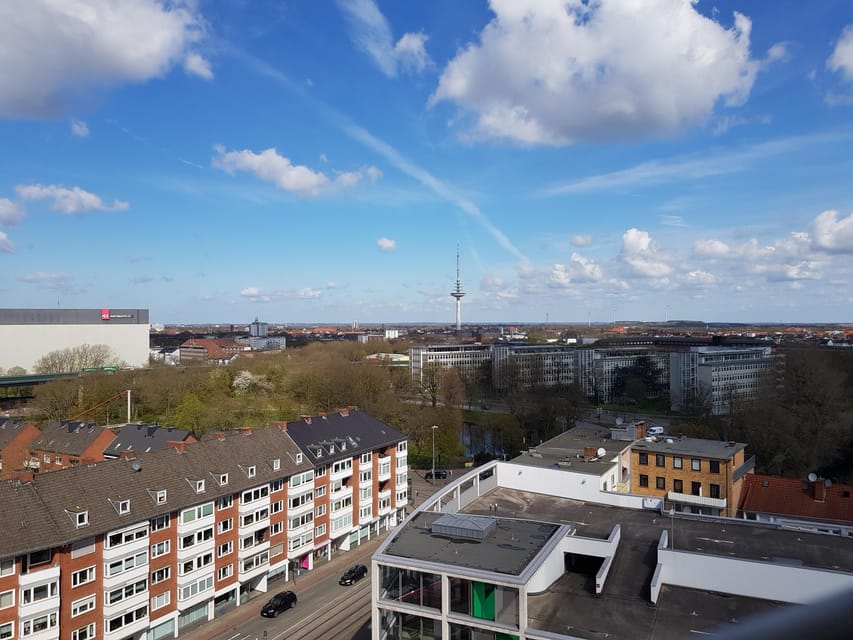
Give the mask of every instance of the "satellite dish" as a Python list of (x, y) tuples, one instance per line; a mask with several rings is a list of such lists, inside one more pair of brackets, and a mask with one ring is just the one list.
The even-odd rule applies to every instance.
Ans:
[(601, 447), (597, 449), (597, 455), (598, 457), (602, 457), (607, 454), (605, 448)]
[(622, 417), (617, 417), (615, 421), (616, 425), (622, 425), (624, 420), (623, 419)]
[(817, 473), (811, 472), (808, 474), (808, 478), (809, 482), (815, 482), (818, 478), (816, 474)]
[(832, 486), (832, 481), (829, 479), (825, 479), (824, 481), (825, 487), (829, 488), (830, 487)]
[(139, 459), (134, 459), (131, 463), (131, 467), (134, 472), (136, 472), (140, 471), (142, 467), (141, 462)]

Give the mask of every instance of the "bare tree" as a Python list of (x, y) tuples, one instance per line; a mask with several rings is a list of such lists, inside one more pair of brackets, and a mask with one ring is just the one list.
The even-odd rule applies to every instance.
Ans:
[(34, 364), (34, 372), (39, 373), (55, 373), (78, 372), (86, 368), (99, 367), (111, 364), (117, 364), (117, 357), (109, 345), (99, 344), (92, 345), (84, 344), (49, 352), (42, 357)]

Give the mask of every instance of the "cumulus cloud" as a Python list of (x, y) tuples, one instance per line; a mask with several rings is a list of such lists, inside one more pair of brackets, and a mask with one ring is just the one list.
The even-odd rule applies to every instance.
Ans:
[(623, 234), (623, 242), (621, 254), (621, 259), (628, 264), (636, 275), (653, 278), (660, 278), (666, 276), (672, 271), (672, 267), (667, 263), (665, 256), (647, 231), (642, 231), (632, 227)]
[(25, 275), (18, 278), (22, 282), (38, 285), (43, 288), (54, 289), (67, 289), (71, 287), (72, 283), (72, 278), (69, 274), (63, 273), (36, 272), (34, 273)]
[(212, 80), (214, 77), (209, 61), (196, 52), (189, 52), (184, 59), (183, 66), (186, 73), (199, 77), (205, 80)]
[(591, 245), (593, 240), (591, 235), (585, 234), (577, 234), (572, 236), (570, 241), (573, 246), (578, 247), (585, 247)]
[(74, 3), (24, 0), (13, 0), (0, 3), (0, 112), (0, 116), (25, 118), (54, 116), (62, 112), (70, 101), (95, 89), (129, 83), (139, 83), (163, 75), (183, 57), (187, 49), (203, 37), (203, 19), (194, 11), (195, 1), (140, 0), (119, 3), (112, 0), (82, 0)]
[(71, 131), (73, 136), (80, 138), (84, 138), (88, 137), (90, 132), (87, 124), (83, 121), (77, 120), (75, 119), (71, 121)]
[(839, 220), (837, 210), (827, 210), (818, 215), (812, 222), (810, 226), (810, 234), (814, 248), (836, 253), (853, 253), (853, 213)]
[(381, 251), (388, 252), (392, 252), (396, 250), (397, 244), (395, 240), (385, 237), (380, 237), (377, 241), (377, 246)]
[(844, 78), (849, 81), (853, 81), (853, 23), (846, 26), (838, 40), (832, 53), (826, 62), (827, 68), (834, 72), (841, 73)]
[(707, 287), (711, 287), (717, 283), (716, 277), (712, 273), (698, 269), (696, 270), (690, 271), (686, 274), (684, 279), (686, 283), (691, 286), (704, 288)]
[(598, 282), (603, 278), (603, 273), (601, 268), (596, 262), (577, 253), (572, 253), (569, 264), (562, 264), (558, 263), (553, 265), (549, 282), (550, 286), (560, 288), (565, 288), (575, 284), (581, 283)]
[(323, 172), (315, 171), (303, 165), (295, 165), (288, 158), (280, 155), (274, 147), (258, 153), (248, 150), (227, 151), (221, 144), (214, 147), (217, 155), (212, 159), (212, 166), (223, 170), (232, 175), (238, 171), (248, 172), (263, 180), (273, 183), (277, 188), (302, 196), (316, 196), (322, 193), (338, 189), (352, 188), (365, 179), (372, 182), (377, 180), (382, 174), (377, 168), (369, 166), (356, 171), (340, 172), (332, 179)]
[(728, 28), (696, 11), (695, 3), (683, 0), (602, 1), (593, 3), (533, 0), (491, 0), (490, 5), (495, 18), (484, 28), (477, 41), (462, 49), (444, 70), (429, 104), (450, 100), (474, 115), (473, 137), (506, 139), (526, 144), (566, 145), (576, 141), (670, 135), (708, 120), (718, 104), (738, 106), (748, 98), (757, 72), (781, 52), (773, 48), (764, 62), (750, 56), (750, 18), (735, 12), (732, 26)]
[(5, 198), (0, 198), (0, 224), (13, 225), (20, 221), (24, 217), (25, 213), (24, 207), (17, 203)]
[(321, 297), (321, 291), (308, 287), (299, 289), (296, 293), (296, 297), (303, 299), (315, 299)]
[(5, 253), (14, 253), (15, 249), (13, 244), (8, 238), (7, 234), (1, 231), (0, 232), (0, 252)]
[(68, 188), (61, 185), (49, 185), (33, 184), (16, 186), (16, 192), (21, 199), (30, 201), (47, 199), (52, 201), (49, 208), (67, 214), (76, 214), (92, 210), (107, 211), (120, 211), (128, 209), (129, 205), (126, 201), (114, 200), (111, 204), (107, 204), (97, 195), (77, 187)]
[(730, 250), (728, 245), (721, 241), (714, 239), (709, 239), (705, 240), (699, 240), (694, 243), (693, 249), (696, 254), (703, 257), (718, 258), (727, 256)]
[(390, 25), (373, 0), (339, 0), (338, 3), (347, 19), (350, 29), (350, 36), (355, 46), (370, 57), (382, 73), (388, 77), (396, 77), (400, 70), (416, 73), (422, 72), (432, 64), (425, 47), (427, 36), (421, 33), (405, 33), (395, 44)]

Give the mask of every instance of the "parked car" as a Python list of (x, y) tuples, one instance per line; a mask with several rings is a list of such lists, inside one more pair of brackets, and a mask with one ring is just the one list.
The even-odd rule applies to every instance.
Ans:
[(353, 584), (366, 576), (368, 571), (365, 565), (358, 564), (349, 568), (341, 577), (338, 584), (347, 586)]
[(665, 434), (665, 429), (661, 426), (651, 426), (647, 431), (647, 435), (652, 436), (661, 436)]
[(448, 476), (448, 472), (445, 470), (438, 470), (438, 469), (433, 472), (432, 470), (427, 471), (424, 476), (426, 480), (439, 479), (446, 479)]
[(295, 593), (291, 591), (285, 591), (276, 595), (267, 602), (263, 607), (261, 611), (261, 616), (275, 618), (282, 612), (294, 607), (297, 602), (297, 597)]

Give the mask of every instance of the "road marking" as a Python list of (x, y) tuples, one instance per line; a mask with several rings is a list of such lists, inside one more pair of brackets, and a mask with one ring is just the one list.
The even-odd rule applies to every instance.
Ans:
[(705, 537), (698, 537), (699, 540), (703, 540), (705, 541), (712, 542), (720, 544), (720, 543), (729, 544), (734, 544), (734, 541), (718, 539), (714, 539)]

